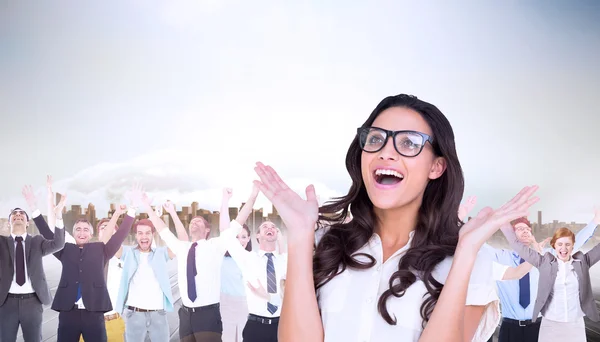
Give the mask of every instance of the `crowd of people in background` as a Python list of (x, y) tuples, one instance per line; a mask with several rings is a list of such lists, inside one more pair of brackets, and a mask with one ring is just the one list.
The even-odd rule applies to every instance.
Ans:
[[(589, 270), (600, 258), (598, 245), (586, 253), (578, 250), (591, 238), (600, 222), (600, 208), (589, 225), (576, 234), (564, 227), (539, 244), (533, 237), (527, 216), (529, 208), (537, 202), (537, 186), (527, 186), (498, 209), (486, 207), (470, 220), (465, 219), (477, 202), (473, 196), (462, 203), (464, 180), (450, 123), (436, 106), (405, 94), (385, 98), (358, 129), (345, 158), (352, 184), (346, 195), (319, 206), (313, 185), (307, 186), (304, 198), (292, 190), (273, 168), (257, 162), (253, 191), (235, 218), (228, 217), (232, 189), (223, 189), (218, 236), (210, 236), (210, 223), (202, 216), (193, 217), (186, 229), (170, 201), (157, 205), (170, 215), (175, 225), (173, 232), (160, 215), (141, 184), (135, 184), (127, 194), (128, 203), (121, 204), (110, 218), (101, 219), (95, 227), (85, 219), (77, 220), (68, 234), (62, 216), (66, 195), (56, 203), (51, 176), (47, 180), (47, 221), (43, 216), (32, 187), (22, 189), (29, 209), (15, 208), (9, 214), (10, 236), (0, 238), (0, 342), (16, 342), (19, 326), (26, 342), (42, 341), (43, 304), (59, 313), (56, 337), (59, 342), (142, 341), (166, 342), (171, 338), (167, 313), (177, 309), (180, 341), (232, 342), (311, 341), (411, 341), (489, 341), (500, 324), (500, 342), (585, 341), (584, 315), (595, 321), (600, 320), (592, 292)], [(276, 207), (285, 225), (287, 243), (283, 243), (281, 228), (268, 220), (253, 228), (246, 223), (260, 192)], [(63, 265), (55, 296), (51, 296), (41, 259), (51, 254)], [(492, 248), (485, 242), (500, 228), (513, 250)], [(170, 282), (168, 264), (176, 259), (179, 305)], [(40, 234), (31, 236), (26, 230), (32, 219)], [(136, 237), (133, 245), (123, 245), (130, 233)], [(149, 218), (135, 219), (143, 211)], [(158, 235), (165, 245), (154, 242)]]

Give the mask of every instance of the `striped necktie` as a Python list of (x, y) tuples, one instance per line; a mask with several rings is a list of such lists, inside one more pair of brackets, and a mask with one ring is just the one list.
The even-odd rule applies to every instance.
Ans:
[[(273, 253), (264, 253), (268, 258), (267, 265), (266, 270), (267, 268), (267, 293), (277, 293), (277, 286), (275, 269), (273, 259)], [(267, 308), (270, 313), (273, 314), (277, 311), (278, 307), (268, 302), (267, 304)]]

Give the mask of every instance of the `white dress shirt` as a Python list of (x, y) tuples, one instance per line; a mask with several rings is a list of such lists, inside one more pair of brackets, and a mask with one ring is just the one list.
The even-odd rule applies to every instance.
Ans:
[[(26, 260), (27, 253), (25, 244), (28, 234), (16, 235), (11, 232), (11, 237), (13, 238), (15, 250), (14, 260), (14, 269), (13, 280), (10, 288), (8, 293), (15, 294), (29, 294), (35, 292), (32, 286), (28, 272), (28, 268)], [(15, 239), (19, 236), (22, 237), (22, 245), (24, 253), (23, 255), (24, 261), (25, 283), (22, 285), (18, 285), (16, 281), (17, 271), (17, 255), (16, 257), (18, 243)]]
[[(380, 295), (389, 288), (389, 280), (393, 273), (397, 271), (399, 262), (410, 246), (414, 232), (411, 232), (408, 244), (397, 251), (383, 263), (383, 251), (380, 237), (376, 234), (355, 253), (363, 253), (373, 256), (377, 262), (375, 266), (365, 270), (359, 270), (347, 268), (317, 291), (319, 308), (320, 308), (325, 338), (325, 342), (384, 342), (388, 341), (401, 342), (417, 342), (423, 330), (420, 309), (427, 290), (423, 282), (419, 279), (408, 288), (403, 296), (398, 298), (392, 296), (387, 301), (387, 309), (391, 316), (396, 318), (396, 325), (389, 325), (378, 312), (377, 305)], [(495, 286), (492, 280), (492, 268), (487, 258), (477, 258), (470, 280), (466, 305), (485, 305), (486, 308), (473, 341), (483, 341), (482, 336), (491, 336), (497, 325), (489, 324), (497, 318), (488, 319), (488, 315), (497, 316), (494, 303), (495, 293)], [(452, 257), (447, 257), (433, 270), (433, 275), (439, 282), (444, 283), (448, 275), (452, 262)], [(368, 261), (366, 257), (356, 256), (360, 260)]]
[[(120, 283), (123, 270), (122, 263), (120, 259), (116, 257), (112, 257), (109, 261), (108, 265), (107, 284), (107, 288), (109, 295), (113, 308), (115, 307), (117, 301), (118, 293), (120, 287)], [(105, 317), (116, 313), (115, 309), (105, 313)]]
[(571, 258), (568, 262), (564, 262), (560, 259), (556, 259), (558, 264), (558, 270), (556, 280), (553, 287), (552, 297), (543, 315), (543, 317), (556, 322), (574, 322), (583, 317), (584, 315), (580, 305), (579, 284), (576, 273), (573, 268), (573, 259)]
[[(261, 250), (257, 252), (246, 251), (236, 239), (229, 247), (228, 251), (242, 272), (246, 295), (249, 313), (259, 316), (266, 317), (280, 317), (283, 298), (282, 280), (286, 280), (287, 270), (287, 254), (281, 254), (276, 251), (268, 252)], [(273, 253), (272, 259), (274, 264), (277, 288), (276, 293), (270, 294), (270, 299), (268, 300), (258, 296), (246, 285), (248, 281), (255, 287), (259, 287), (259, 282), (266, 291), (267, 289), (267, 266), (268, 258), (265, 253)], [(268, 310), (268, 302), (278, 307), (272, 315)], [(241, 227), (235, 220), (230, 224)]]
[(139, 252), (140, 258), (138, 267), (131, 281), (127, 298), (126, 305), (147, 310), (160, 310), (164, 309), (163, 302), (164, 294), (156, 277), (152, 268), (148, 262), (149, 253)]
[[(29, 275), (28, 270), (27, 259), (26, 240), (28, 235), (25, 231), (25, 233), (21, 235), (17, 235), (11, 233), (11, 237), (13, 238), (15, 250), (14, 263), (14, 270), (15, 270), (9, 293), (14, 294), (29, 294), (35, 292), (32, 286)], [(23, 254), (25, 259), (24, 261), (25, 283), (22, 285), (18, 285), (16, 281), (16, 266), (17, 268), (16, 259), (17, 241), (14, 239), (18, 236), (21, 236), (23, 239), (22, 243), (24, 254)], [(38, 209), (32, 213), (32, 219), (42, 214)], [(56, 225), (59, 228), (64, 228), (64, 224), (62, 220), (57, 220)]]
[(195, 301), (191, 301), (188, 296), (187, 281), (187, 258), (192, 242), (179, 240), (169, 229), (165, 229), (159, 234), (168, 247), (176, 256), (178, 261), (178, 282), (183, 306), (191, 308), (215, 304), (220, 301), (221, 289), (221, 270), (223, 258), (227, 250), (228, 241), (232, 240), (239, 243), (236, 237), (242, 228), (231, 226), (232, 227), (220, 232), (220, 236), (211, 238), (208, 240), (199, 240), (195, 248), (196, 258), (196, 267), (197, 273), (195, 280), (197, 297)]

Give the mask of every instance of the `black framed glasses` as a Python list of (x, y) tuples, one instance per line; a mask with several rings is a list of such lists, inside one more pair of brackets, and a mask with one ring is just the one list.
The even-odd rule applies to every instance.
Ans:
[(382, 150), (390, 137), (393, 139), (395, 150), (401, 155), (405, 157), (415, 157), (419, 155), (423, 149), (424, 145), (428, 142), (433, 145), (433, 138), (425, 133), (410, 130), (392, 131), (376, 127), (361, 127), (357, 129), (357, 134), (360, 146), (363, 151), (370, 153), (374, 153)]

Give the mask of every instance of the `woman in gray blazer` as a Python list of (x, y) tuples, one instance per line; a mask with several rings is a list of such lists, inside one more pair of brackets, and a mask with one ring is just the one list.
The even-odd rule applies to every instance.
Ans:
[(539, 270), (539, 277), (538, 292), (534, 307), (532, 321), (535, 321), (541, 311), (543, 318), (540, 329), (539, 342), (567, 340), (573, 342), (586, 342), (585, 326), (583, 318), (585, 316), (595, 322), (599, 321), (599, 315), (592, 292), (589, 271), (590, 267), (600, 260), (600, 243), (586, 253), (579, 251), (573, 254), (573, 246), (575, 242), (575, 235), (569, 228), (560, 228), (554, 234), (550, 243), (556, 255), (549, 252), (542, 255), (520, 243), (515, 234), (512, 225), (508, 224), (501, 228), (511, 247), (526, 261), (530, 263)]

